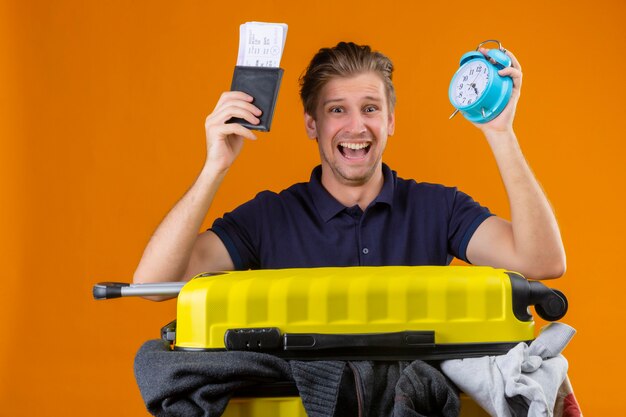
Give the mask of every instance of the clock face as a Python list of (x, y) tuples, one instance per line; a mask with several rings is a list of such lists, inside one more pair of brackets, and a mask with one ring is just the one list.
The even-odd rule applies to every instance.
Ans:
[(462, 107), (468, 106), (477, 101), (484, 92), (489, 80), (489, 71), (485, 62), (481, 60), (475, 59), (465, 64), (456, 75), (453, 82), (454, 90), (453, 98), (457, 106)]

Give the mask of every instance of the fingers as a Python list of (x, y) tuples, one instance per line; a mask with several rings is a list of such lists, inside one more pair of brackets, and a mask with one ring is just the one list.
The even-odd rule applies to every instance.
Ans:
[(258, 124), (258, 117), (262, 114), (261, 110), (252, 104), (253, 97), (245, 93), (237, 91), (229, 91), (222, 94), (213, 112), (209, 117), (219, 120), (223, 123), (233, 117), (237, 117), (242, 118), (253, 124)]
[(521, 72), (522, 72), (522, 68), (519, 62), (513, 53), (507, 50), (506, 53), (506, 55), (510, 57), (512, 62), (512, 67), (515, 68)]
[(521, 89), (523, 76), (521, 69), (511, 66), (498, 71), (499, 76), (509, 76), (513, 80), (513, 84), (514, 90), (518, 91)]
[[(512, 67), (518, 69), (521, 73), (522, 69), (520, 63), (512, 52), (507, 50), (502, 51), (508, 56), (511, 58), (511, 64)], [(492, 64), (496, 64), (496, 61), (488, 56), (489, 49), (481, 47), (479, 50)]]
[(488, 52), (491, 50), (483, 47), (480, 47), (479, 50), (485, 57), (488, 61), (495, 65), (496, 63), (494, 59), (488, 56)]
[(224, 123), (228, 120), (234, 117), (245, 119), (247, 121), (252, 124), (257, 124), (260, 122), (259, 117), (262, 113), (256, 106), (252, 104), (253, 99), (254, 98), (244, 92), (226, 92), (222, 94), (213, 112), (207, 118), (207, 124), (210, 120), (219, 124)]
[(221, 136), (236, 135), (252, 140), (256, 140), (257, 138), (255, 134), (250, 130), (243, 126), (237, 123), (227, 123), (229, 124), (224, 124), (214, 127), (214, 132)]
[(260, 110), (248, 103), (240, 103), (228, 103), (223, 106), (207, 117), (207, 124), (215, 125), (218, 124), (222, 124), (234, 117), (243, 119), (254, 125), (258, 124), (261, 120), (255, 114), (256, 112), (260, 117)]
[[(508, 76), (512, 78), (514, 83), (514, 87), (519, 90), (521, 88), (522, 80), (522, 70), (521, 66), (519, 62), (515, 56), (511, 51), (505, 50), (505, 54), (511, 59), (511, 66), (498, 71), (499, 76)], [(489, 49), (488, 49), (482, 47), (478, 49), (491, 63), (495, 65), (496, 61), (488, 56)]]
[(216, 105), (214, 110), (218, 108), (225, 102), (232, 100), (239, 100), (246, 101), (251, 103), (253, 101), (253, 97), (243, 92), (237, 91), (228, 91), (222, 93)]
[(520, 70), (513, 67), (508, 67), (498, 71), (498, 74), (502, 76), (508, 76), (512, 78), (522, 78), (522, 73)]

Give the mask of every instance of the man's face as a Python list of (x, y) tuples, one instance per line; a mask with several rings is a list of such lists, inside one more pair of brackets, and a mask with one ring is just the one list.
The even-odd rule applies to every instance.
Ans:
[(358, 186), (367, 183), (381, 166), (383, 152), (385, 148), (388, 136), (393, 134), (395, 123), (394, 115), (389, 110), (383, 81), (376, 73), (368, 72), (349, 77), (337, 77), (330, 80), (322, 89), (319, 95), (315, 115), (304, 114), (307, 133), (310, 138), (317, 139), (323, 171), (323, 181), (331, 181), (346, 185)]

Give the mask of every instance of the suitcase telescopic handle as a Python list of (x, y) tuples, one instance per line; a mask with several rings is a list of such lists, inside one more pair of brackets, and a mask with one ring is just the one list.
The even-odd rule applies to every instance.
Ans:
[(94, 299), (99, 300), (108, 299), (131, 296), (174, 296), (178, 295), (181, 289), (186, 284), (183, 282), (171, 282), (157, 283), (135, 284), (116, 282), (101, 282), (93, 286), (93, 295)]

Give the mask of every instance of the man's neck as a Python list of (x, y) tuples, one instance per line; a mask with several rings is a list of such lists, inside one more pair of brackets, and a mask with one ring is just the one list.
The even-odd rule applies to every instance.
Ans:
[(351, 207), (357, 205), (364, 211), (375, 198), (379, 195), (384, 183), (384, 179), (382, 167), (379, 167), (367, 181), (361, 184), (351, 184), (347, 182), (341, 181), (334, 177), (330, 169), (326, 169), (322, 168), (321, 182), (325, 189), (340, 203), (347, 207)]

